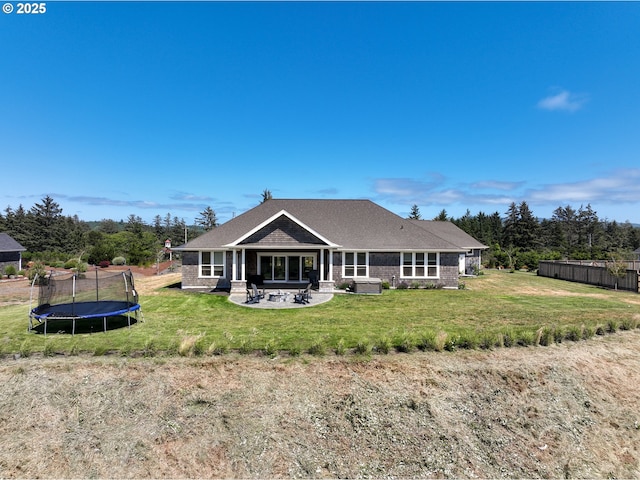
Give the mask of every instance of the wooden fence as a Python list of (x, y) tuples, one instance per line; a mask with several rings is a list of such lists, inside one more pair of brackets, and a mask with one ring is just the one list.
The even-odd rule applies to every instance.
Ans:
[(541, 276), (594, 285), (612, 289), (616, 288), (616, 283), (618, 289), (640, 293), (640, 261), (628, 262), (626, 273), (624, 277), (615, 277), (607, 270), (607, 261), (540, 261), (539, 264), (538, 274)]

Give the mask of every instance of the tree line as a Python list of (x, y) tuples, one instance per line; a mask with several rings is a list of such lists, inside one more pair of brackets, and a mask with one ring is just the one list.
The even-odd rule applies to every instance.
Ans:
[(102, 262), (111, 262), (119, 258), (129, 265), (141, 265), (154, 263), (163, 253), (164, 240), (171, 239), (174, 246), (185, 242), (216, 226), (217, 222), (215, 211), (209, 207), (200, 213), (195, 225), (187, 225), (183, 218), (179, 218), (168, 213), (163, 217), (157, 214), (149, 225), (139, 216), (131, 215), (125, 220), (116, 221), (109, 219), (104, 219), (98, 222), (87, 222), (79, 219), (77, 215), (71, 216), (64, 215), (61, 207), (53, 198), (47, 195), (40, 201), (27, 210), (21, 205), (14, 209), (9, 206), (0, 215), (0, 231), (6, 233), (28, 250), (23, 255), (23, 259), (44, 261), (50, 264), (54, 262), (64, 262), (72, 258), (91, 264), (98, 265)]
[[(501, 266), (511, 268), (536, 268), (538, 261), (543, 259), (554, 260), (564, 259), (593, 260), (632, 259), (634, 250), (640, 248), (640, 229), (627, 221), (623, 223), (600, 218), (590, 204), (576, 208), (569, 205), (559, 207), (554, 210), (550, 219), (541, 219), (535, 216), (525, 200), (518, 204), (512, 201), (504, 215), (497, 212), (488, 215), (482, 212), (473, 216), (469, 210), (461, 217), (453, 218), (443, 209), (433, 220), (450, 221), (482, 243), (490, 247), (484, 254), (483, 260), (488, 267)], [(421, 218), (419, 207), (414, 205), (408, 218)]]
[[(216, 214), (212, 207), (206, 207), (197, 217), (194, 225), (187, 225), (184, 220), (168, 213), (164, 216), (156, 215), (151, 223), (146, 223), (139, 216), (131, 215), (125, 220), (104, 219), (98, 222), (86, 222), (75, 216), (66, 216), (57, 202), (48, 195), (27, 210), (21, 205), (14, 209), (8, 206), (0, 216), (0, 231), (7, 233), (28, 250), (23, 256), (24, 260), (63, 261), (73, 258), (95, 265), (121, 257), (129, 265), (152, 264), (162, 255), (165, 240), (170, 239), (175, 247), (219, 225)], [(490, 247), (484, 254), (483, 261), (487, 267), (535, 268), (540, 259), (607, 260), (632, 257), (632, 252), (640, 247), (640, 229), (627, 222), (621, 223), (600, 218), (590, 205), (575, 208), (569, 205), (557, 207), (550, 219), (540, 219), (535, 216), (526, 202), (511, 203), (506, 212), (487, 214), (480, 212), (474, 215), (468, 210), (462, 217), (453, 218), (443, 209), (433, 220), (450, 221), (482, 243)], [(409, 218), (422, 219), (419, 207), (413, 204)], [(262, 194), (262, 202), (272, 199), (271, 192), (267, 188)]]

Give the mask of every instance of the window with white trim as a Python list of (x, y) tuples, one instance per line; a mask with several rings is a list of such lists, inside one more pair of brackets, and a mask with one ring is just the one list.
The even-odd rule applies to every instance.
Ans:
[(225, 277), (225, 256), (223, 251), (200, 251), (200, 277)]
[(439, 254), (435, 252), (404, 252), (402, 255), (402, 277), (407, 278), (439, 278), (439, 263), (438, 258)]
[(368, 252), (343, 252), (343, 278), (354, 277), (368, 277), (369, 257)]

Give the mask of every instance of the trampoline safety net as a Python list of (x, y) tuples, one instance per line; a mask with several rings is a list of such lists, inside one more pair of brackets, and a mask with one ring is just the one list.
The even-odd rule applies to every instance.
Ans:
[(38, 288), (38, 307), (34, 310), (37, 312), (55, 305), (69, 305), (69, 312), (58, 312), (58, 314), (66, 314), (74, 317), (73, 304), (100, 302), (115, 302), (126, 305), (134, 305), (138, 303), (137, 293), (134, 288), (133, 274), (130, 270), (122, 272), (113, 273), (100, 271), (96, 269), (95, 274), (91, 272), (61, 276), (49, 276), (41, 279)]

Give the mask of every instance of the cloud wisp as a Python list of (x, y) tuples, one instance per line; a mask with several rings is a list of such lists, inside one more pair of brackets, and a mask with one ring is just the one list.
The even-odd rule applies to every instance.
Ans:
[(587, 103), (589, 99), (588, 95), (582, 94), (575, 94), (567, 90), (562, 90), (557, 93), (546, 97), (542, 99), (536, 104), (539, 109), (550, 111), (556, 111), (575, 112), (579, 110)]
[(374, 181), (374, 191), (381, 198), (394, 203), (407, 205), (414, 204), (425, 206), (445, 206), (458, 205), (472, 207), (506, 208), (510, 203), (525, 201), (531, 205), (544, 206), (557, 206), (561, 204), (582, 204), (593, 203), (612, 205), (640, 203), (640, 169), (620, 169), (606, 173), (600, 177), (571, 182), (552, 183), (535, 186), (531, 186), (522, 181), (507, 182), (492, 180), (487, 180), (470, 183), (451, 184), (448, 179), (443, 178), (441, 182), (434, 182), (428, 179), (424, 180), (404, 178), (379, 178)]

